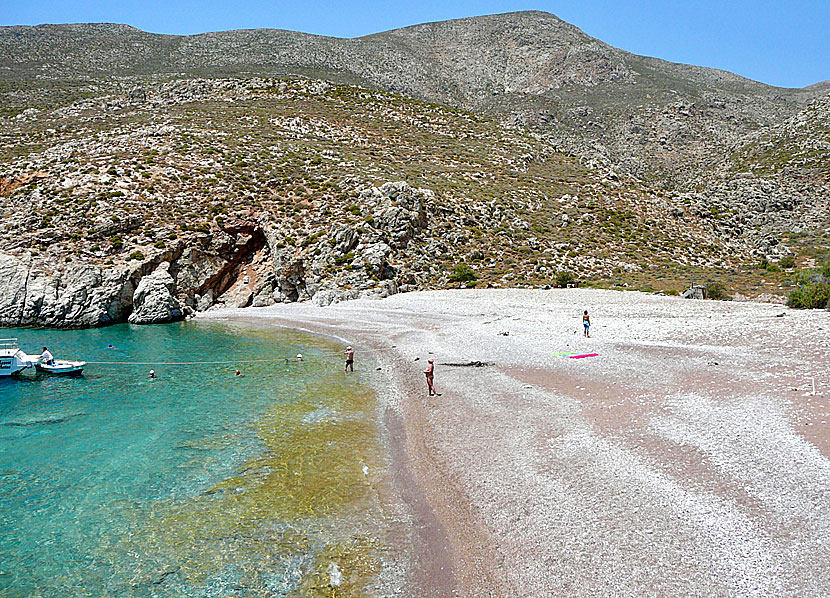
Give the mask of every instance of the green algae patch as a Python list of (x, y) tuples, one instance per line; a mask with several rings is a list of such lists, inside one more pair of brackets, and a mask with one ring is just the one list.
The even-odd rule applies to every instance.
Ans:
[[(239, 595), (268, 595), (277, 587), (300, 596), (359, 596), (380, 570), (379, 541), (383, 517), (375, 487), (385, 466), (376, 418), (377, 401), (373, 392), (360, 384), (359, 377), (334, 370), (332, 361), (302, 365), (306, 370), (293, 397), (275, 397), (275, 403), (253, 424), (263, 450), (247, 460), (230, 476), (185, 499), (158, 501), (144, 518), (135, 522), (134, 531), (117, 549), (134, 553), (133, 577), (140, 586), (184, 584), (189, 587), (217, 584), (217, 579), (233, 578), (234, 587), (247, 589)], [(214, 444), (208, 439), (181, 446), (192, 455)], [(332, 585), (332, 576), (341, 582)]]

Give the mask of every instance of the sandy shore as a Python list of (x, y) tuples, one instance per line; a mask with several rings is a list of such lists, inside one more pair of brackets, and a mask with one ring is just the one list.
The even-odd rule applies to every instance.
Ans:
[[(407, 592), (414, 596), (739, 596), (826, 595), (830, 578), (830, 312), (801, 312), (766, 304), (682, 300), (636, 293), (579, 289), (555, 291), (496, 290), (444, 291), (397, 295), (381, 301), (354, 301), (323, 308), (305, 304), (209, 312), (205, 318), (254, 318), (347, 339), (361, 353), (372, 351), (389, 384), (381, 399), (388, 408), (386, 422), (396, 465), (394, 476), (414, 515), (418, 549)], [(428, 399), (422, 371), (429, 356), (436, 358), (436, 388), (443, 396)], [(591, 339), (582, 336), (581, 313), (586, 308), (592, 316)], [(492, 363), (482, 368), (444, 365), (473, 361)], [(573, 359), (556, 353), (599, 353), (596, 357)]]

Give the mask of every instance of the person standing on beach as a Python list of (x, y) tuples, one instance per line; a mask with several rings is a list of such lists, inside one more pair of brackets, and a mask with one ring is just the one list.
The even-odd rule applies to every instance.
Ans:
[(434, 388), (434, 359), (430, 358), (428, 361), (428, 367), (424, 372), (428, 386), (429, 396), (433, 396), (437, 395)]
[(344, 372), (349, 371), (353, 371), (354, 351), (351, 346), (347, 346), (345, 352), (345, 363)]
[(586, 309), (582, 318), (583, 322), (584, 330), (584, 335), (586, 338), (590, 336), (589, 334), (590, 324), (590, 318)]

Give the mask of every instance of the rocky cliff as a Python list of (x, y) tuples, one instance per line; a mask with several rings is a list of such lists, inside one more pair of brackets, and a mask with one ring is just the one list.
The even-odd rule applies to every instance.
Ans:
[[(322, 305), (349, 298), (382, 297), (397, 292), (400, 275), (389, 263), (402, 257), (410, 241), (425, 228), (432, 192), (412, 188), (405, 183), (389, 183), (379, 188), (366, 188), (360, 198), (376, 225), (369, 232), (344, 225), (332, 227), (325, 241), (303, 251), (286, 247), (280, 229), (267, 220), (225, 223), (221, 229), (199, 235), (193, 244), (178, 244), (132, 265), (91, 265), (70, 260), (54, 263), (25, 254), (21, 257), (0, 252), (0, 326), (91, 327), (127, 321), (137, 324), (153, 324), (173, 321), (215, 306), (238, 307), (271, 305), (277, 302), (311, 299)], [(348, 262), (346, 270), (336, 275), (328, 269), (337, 262)]]

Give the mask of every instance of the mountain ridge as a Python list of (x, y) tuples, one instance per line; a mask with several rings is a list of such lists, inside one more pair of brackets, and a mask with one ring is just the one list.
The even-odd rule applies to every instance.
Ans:
[[(26, 79), (36, 85), (52, 82), (133, 77), (136, 82), (161, 77), (242, 76), (303, 76), (385, 89), (421, 99), (483, 112), (552, 135), (568, 151), (617, 164), (621, 170), (639, 177), (664, 176), (685, 178), (684, 168), (693, 172), (707, 165), (714, 145), (721, 154), (741, 136), (791, 117), (804, 102), (822, 93), (822, 88), (787, 89), (774, 87), (724, 71), (640, 56), (609, 46), (547, 12), (525, 11), (420, 24), (355, 38), (338, 38), (273, 29), (249, 29), (181, 36), (147, 33), (131, 27), (102, 25), (42, 26), (34, 36), (31, 29), (0, 30), (0, 82)], [(670, 133), (681, 128), (677, 141), (664, 151), (661, 130), (651, 135), (648, 128), (663, 128), (661, 110), (677, 101), (696, 106), (707, 122), (669, 122)], [(634, 146), (652, 144), (653, 151), (642, 153)], [(703, 141), (689, 147), (686, 137)]]

